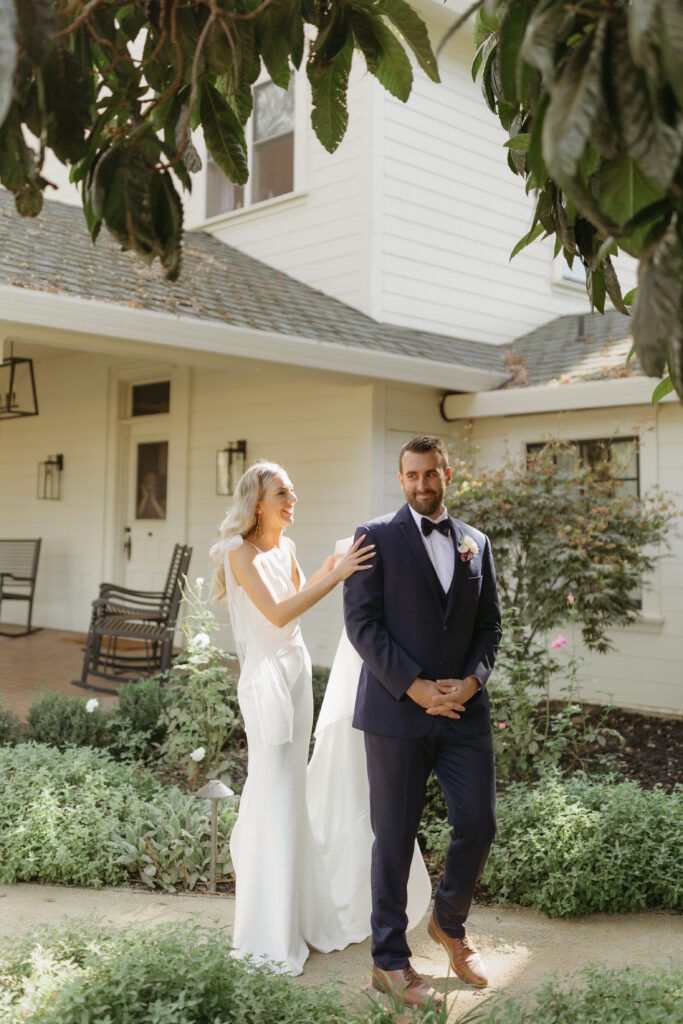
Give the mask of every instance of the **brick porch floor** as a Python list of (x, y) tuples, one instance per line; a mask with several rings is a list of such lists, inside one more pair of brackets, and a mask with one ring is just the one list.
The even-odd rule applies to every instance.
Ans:
[(0, 691), (5, 707), (24, 719), (32, 703), (44, 692), (55, 692), (76, 698), (95, 696), (103, 707), (110, 707), (117, 701), (115, 696), (91, 692), (71, 685), (71, 680), (80, 678), (83, 660), (84, 635), (80, 633), (44, 629), (25, 637), (11, 639), (0, 635)]

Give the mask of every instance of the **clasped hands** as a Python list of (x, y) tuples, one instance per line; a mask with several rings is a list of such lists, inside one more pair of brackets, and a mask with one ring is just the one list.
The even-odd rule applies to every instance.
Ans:
[(465, 704), (479, 689), (479, 683), (473, 675), (463, 679), (443, 679), (434, 681), (421, 678), (415, 679), (406, 692), (413, 701), (425, 709), (428, 715), (459, 719), (465, 710)]

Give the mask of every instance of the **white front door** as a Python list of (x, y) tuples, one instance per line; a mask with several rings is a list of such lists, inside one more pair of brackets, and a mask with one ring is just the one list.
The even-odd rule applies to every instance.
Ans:
[(158, 422), (159, 417), (155, 417), (155, 422), (141, 420), (130, 424), (129, 429), (126, 482), (126, 507), (123, 531), (125, 587), (141, 590), (161, 590), (165, 583), (173, 546), (177, 538), (173, 537), (174, 511), (169, 502), (173, 489), (169, 487), (170, 444), (168, 427)]

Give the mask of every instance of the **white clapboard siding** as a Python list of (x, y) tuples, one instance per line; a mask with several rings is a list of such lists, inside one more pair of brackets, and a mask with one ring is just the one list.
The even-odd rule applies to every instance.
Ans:
[[(4, 538), (42, 538), (33, 620), (36, 625), (81, 631), (87, 629), (91, 605), (102, 577), (102, 543), (104, 520), (107, 362), (103, 358), (80, 353), (36, 359), (35, 369), (40, 413), (37, 417), (0, 423), (0, 535)], [(60, 452), (64, 457), (61, 500), (39, 500), (36, 495), (38, 463)], [(25, 622), (26, 604), (3, 605), (4, 622)]]
[[(627, 628), (614, 629), (610, 634), (615, 650), (607, 655), (587, 654), (580, 675), (582, 690), (586, 697), (602, 701), (612, 698), (620, 705), (683, 712), (683, 537), (680, 525), (674, 523), (669, 549), (651, 579), (645, 581), (642, 620)], [(474, 448), (477, 468), (495, 468), (507, 458), (522, 459), (526, 444), (557, 436), (568, 440), (619, 436), (640, 436), (640, 460), (641, 490), (646, 491), (656, 485), (668, 493), (679, 512), (683, 512), (683, 409), (674, 402), (654, 409), (639, 407), (495, 418), (475, 419), (469, 427), (461, 426)], [(563, 630), (573, 647), (585, 654), (576, 631), (569, 622)], [(485, 531), (486, 523), (476, 524)]]
[[(509, 171), (503, 146), (506, 136), (482, 99), (479, 83), (473, 83), (469, 72), (474, 48), (466, 30), (453, 37), (440, 58), (442, 84), (436, 85), (418, 73), (410, 101), (405, 105), (383, 93), (382, 231), (381, 236), (381, 298), (373, 314), (385, 321), (495, 343), (507, 342), (555, 316), (589, 309), (584, 287), (556, 283), (551, 242), (535, 242), (510, 263), (509, 252), (530, 226), (533, 204), (524, 192), (523, 179)], [(633, 284), (632, 262), (621, 259), (624, 289)], [(441, 30), (431, 25), (433, 38), (438, 39)]]

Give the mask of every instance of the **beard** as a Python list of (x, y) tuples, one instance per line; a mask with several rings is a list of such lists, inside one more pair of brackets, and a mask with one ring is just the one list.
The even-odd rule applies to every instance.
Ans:
[(414, 511), (420, 515), (430, 517), (434, 515), (440, 511), (443, 505), (444, 491), (440, 488), (438, 492), (433, 492), (428, 496), (419, 497), (415, 494), (405, 494), (408, 503)]

